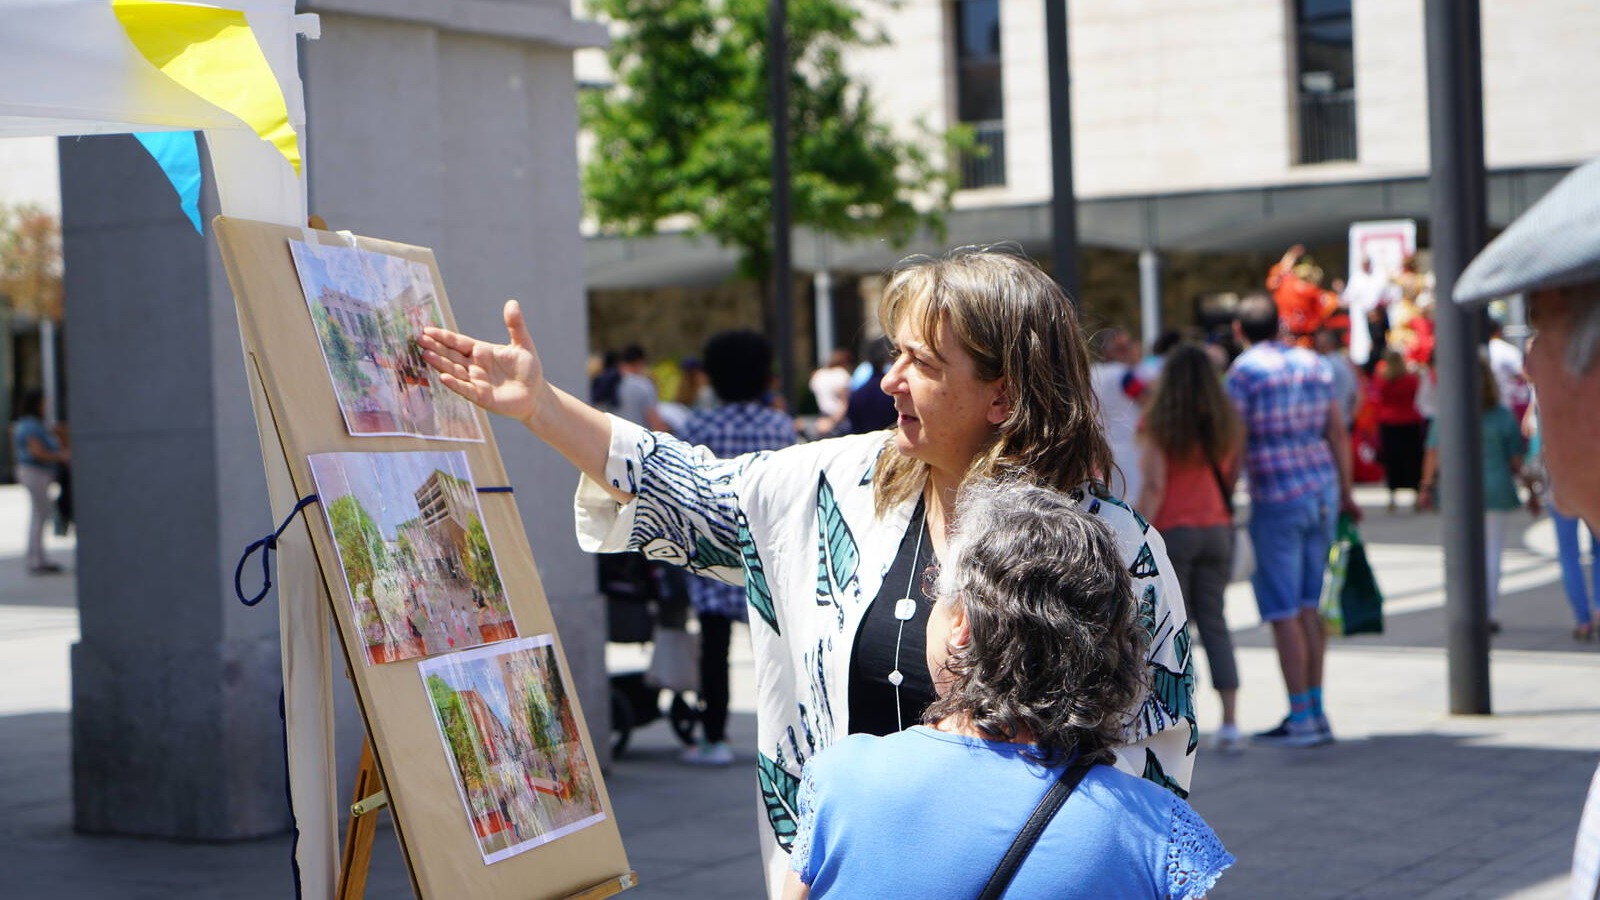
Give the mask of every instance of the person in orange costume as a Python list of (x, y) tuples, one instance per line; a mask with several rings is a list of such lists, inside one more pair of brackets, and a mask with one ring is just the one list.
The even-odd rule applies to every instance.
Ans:
[(1265, 285), (1271, 292), (1283, 323), (1290, 333), (1291, 344), (1311, 348), (1314, 335), (1328, 318), (1339, 307), (1337, 297), (1321, 287), (1322, 270), (1306, 255), (1304, 245), (1295, 244), (1270, 270)]

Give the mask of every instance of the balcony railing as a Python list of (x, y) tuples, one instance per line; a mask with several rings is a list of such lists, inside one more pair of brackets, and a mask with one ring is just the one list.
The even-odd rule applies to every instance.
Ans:
[(1005, 160), (1005, 134), (1003, 120), (968, 123), (975, 131), (975, 152), (962, 153), (960, 161), (961, 187), (966, 189), (996, 186), (1002, 186), (1006, 183)]
[(1299, 98), (1300, 162), (1306, 164), (1343, 160), (1355, 160), (1357, 156), (1355, 94), (1353, 88), (1341, 91), (1302, 93)]

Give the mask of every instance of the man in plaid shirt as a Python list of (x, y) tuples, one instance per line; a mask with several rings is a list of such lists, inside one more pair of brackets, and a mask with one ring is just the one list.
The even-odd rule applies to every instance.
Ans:
[(1323, 666), (1326, 638), (1317, 612), (1323, 576), (1340, 511), (1360, 517), (1351, 495), (1351, 459), (1343, 414), (1333, 392), (1334, 376), (1327, 362), (1312, 351), (1283, 343), (1278, 309), (1270, 296), (1255, 293), (1241, 300), (1233, 331), (1246, 350), (1235, 360), (1226, 377), (1226, 388), (1241, 416), (1246, 431), (1245, 466), (1251, 499), (1249, 534), (1258, 564), (1251, 580), (1262, 620), (1270, 623), (1290, 703), (1290, 715), (1274, 729), (1255, 735), (1258, 741), (1308, 748), (1334, 740), (1322, 703)]
[[(787, 414), (762, 404), (772, 365), (772, 349), (766, 338), (755, 331), (725, 331), (712, 336), (704, 347), (703, 366), (722, 405), (712, 410), (696, 412), (687, 421), (680, 435), (687, 443), (706, 446), (720, 459), (787, 446), (795, 442), (794, 422)], [(685, 750), (680, 760), (688, 764), (726, 766), (735, 759), (726, 739), (729, 693), (729, 644), (733, 620), (748, 621), (745, 588), (694, 575), (688, 577), (690, 599), (697, 612), (701, 631), (700, 670), (703, 736), (698, 744)]]

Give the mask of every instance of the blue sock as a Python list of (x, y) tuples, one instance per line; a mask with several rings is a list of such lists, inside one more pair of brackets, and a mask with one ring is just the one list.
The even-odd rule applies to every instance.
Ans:
[(1314, 686), (1309, 689), (1308, 694), (1310, 700), (1312, 716), (1320, 718), (1325, 716), (1323, 705), (1323, 690), (1321, 686)]
[(1290, 720), (1294, 722), (1304, 722), (1309, 721), (1313, 718), (1312, 701), (1310, 693), (1290, 694)]

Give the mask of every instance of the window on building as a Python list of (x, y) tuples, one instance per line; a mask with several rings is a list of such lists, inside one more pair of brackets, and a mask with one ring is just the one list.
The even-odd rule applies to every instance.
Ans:
[(1297, 83), (1299, 133), (1299, 162), (1306, 163), (1356, 159), (1356, 121), (1351, 0), (1296, 0)]
[(955, 77), (957, 120), (975, 130), (978, 152), (964, 155), (961, 161), (961, 187), (973, 188), (1005, 184), (1005, 152), (999, 0), (956, 0), (954, 7), (956, 72)]

